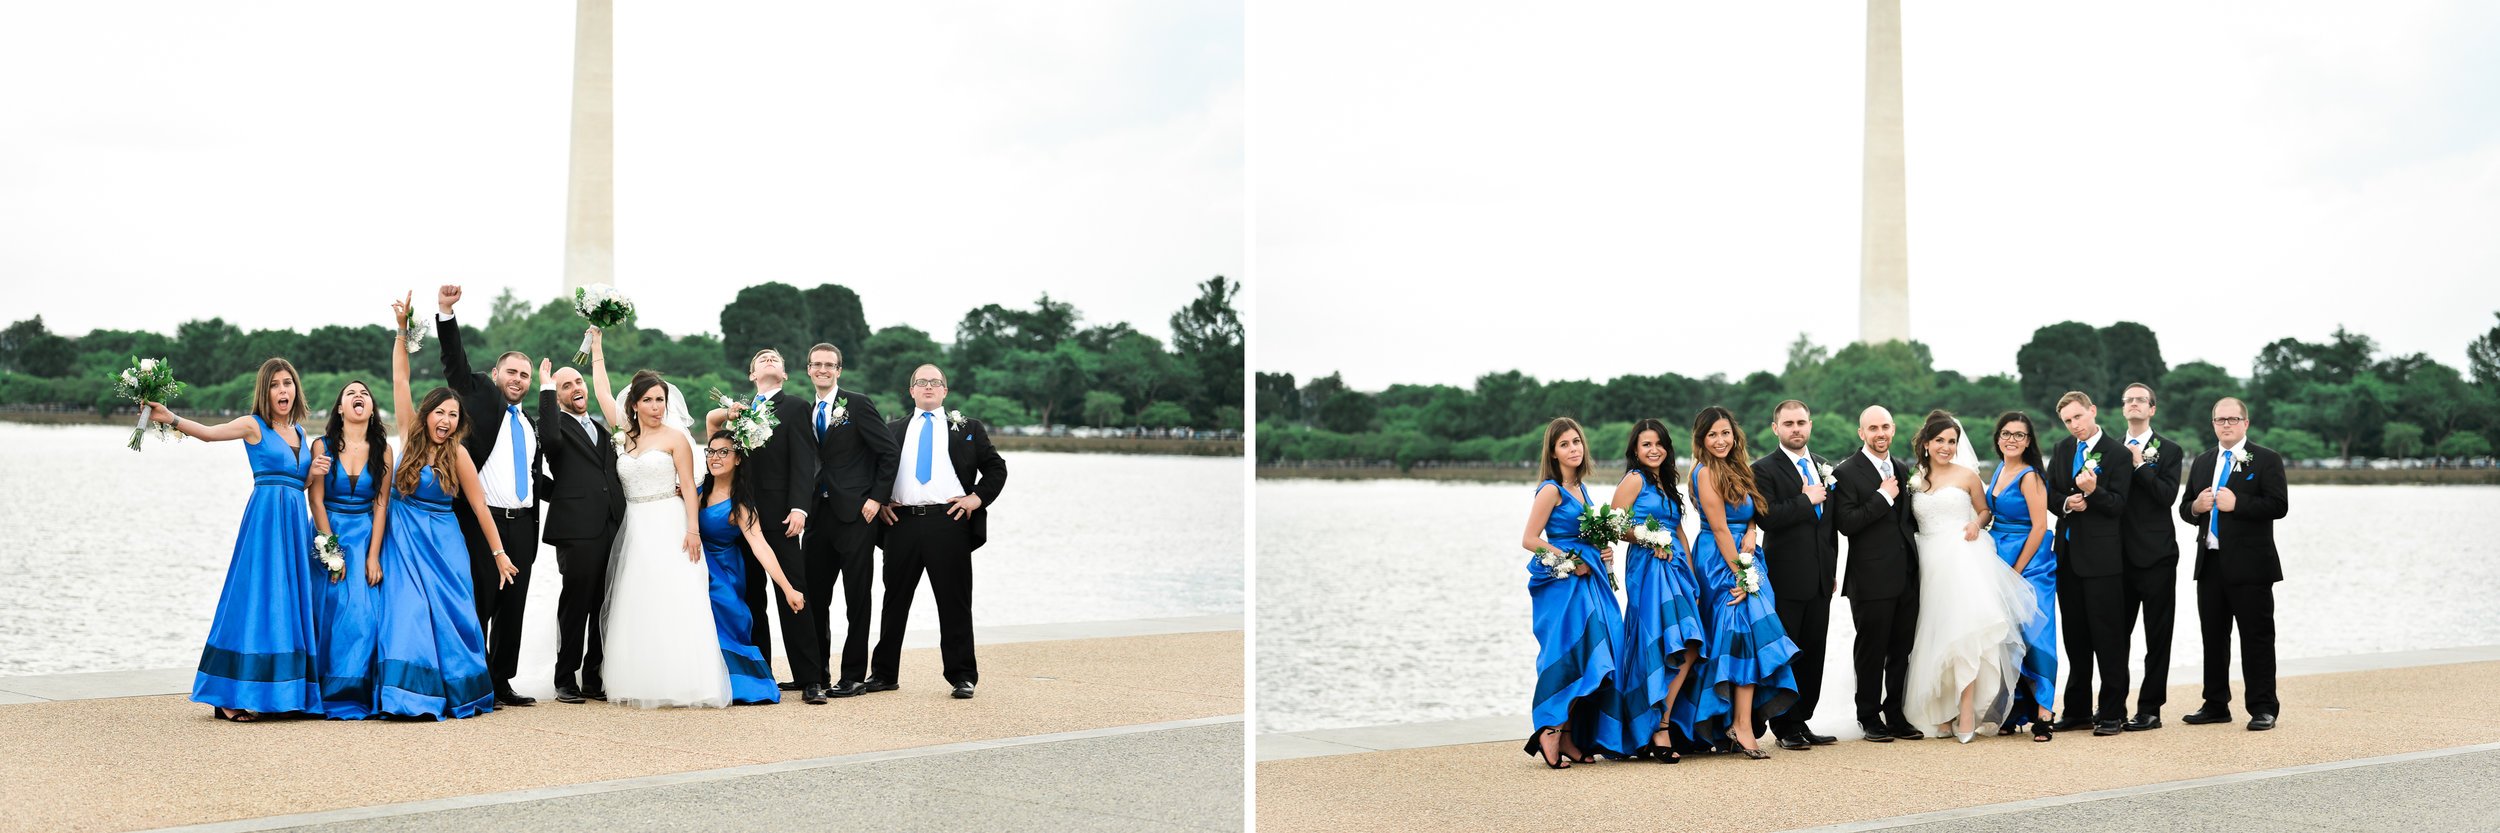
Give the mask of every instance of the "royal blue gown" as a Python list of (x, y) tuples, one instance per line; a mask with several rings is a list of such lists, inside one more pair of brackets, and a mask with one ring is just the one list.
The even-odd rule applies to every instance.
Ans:
[(375, 681), (378, 713), (414, 717), (463, 718), (494, 710), (492, 685), (488, 675), (482, 630), (477, 619), (467, 549), (453, 512), (468, 508), (439, 487), (433, 466), (421, 467), (418, 487), (413, 493), (393, 495), (381, 557), (383, 570), (377, 634), (378, 666)]
[[(1748, 593), (1740, 604), (1727, 604), (1738, 581), (1709, 526), (1705, 512), (1703, 525), (1695, 540), (1693, 557), (1706, 592), (1700, 598), (1709, 623), (1710, 639), (1701, 668), (1696, 695), (1695, 739), (1715, 743), (1728, 737), (1737, 686), (1754, 685), (1751, 716), (1764, 721), (1783, 713), (1798, 699), (1792, 664), (1798, 649), (1778, 618), (1765, 556), (1757, 549), (1755, 568), (1759, 573), (1760, 593)], [(1725, 514), (1730, 540), (1740, 547), (1756, 510), (1750, 496), (1741, 504), (1727, 506)], [(1699, 489), (1696, 469), (1688, 492), (1696, 502), (1722, 499)]]
[[(1670, 721), (1686, 737), (1692, 737), (1696, 705), (1690, 693), (1694, 680), (1688, 675), (1682, 692), (1677, 692), (1672, 715), (1665, 714), (1663, 707), (1686, 648), (1701, 650), (1709, 643), (1698, 601), (1701, 591), (1688, 553), (1679, 545), (1671, 545), (1671, 558), (1659, 559), (1651, 547), (1635, 544), (1628, 549), (1623, 569), (1627, 594), (1623, 654), (1618, 664), (1627, 733), (1623, 748), (1636, 751), (1649, 744), (1662, 723)], [(1670, 535), (1680, 528), (1683, 512), (1681, 502), (1670, 500), (1662, 486), (1643, 475), (1644, 486), (1629, 509), (1634, 527), (1644, 526), (1654, 517)]]
[(752, 631), (752, 616), (744, 595), (749, 577), (744, 573), (745, 545), (742, 532), (730, 519), (733, 501), (725, 500), (703, 506), (700, 513), (700, 535), (709, 572), (709, 594), (717, 636), (730, 683), (731, 702), (739, 704), (764, 704), (780, 702), (780, 693), (768, 659), (747, 640)]
[[(2056, 579), (2057, 560), (2051, 535), (2043, 534), (2031, 559), (2020, 575), (2034, 590), (2039, 609), (2038, 615), (2021, 626), (2026, 651), (2020, 671), (2023, 684), (2039, 706), (2053, 709), (2057, 674)], [(2031, 531), (2032, 510), (2018, 485), (2004, 489), (2005, 495), (1998, 495), (1999, 478), (2008, 466), (2000, 465), (1989, 482), (1987, 502), (1992, 518), (1990, 533), (1999, 556), (2010, 567), (2019, 561), (2022, 544)], [(2026, 467), (2014, 474), (2014, 483), (2034, 471)], [(2036, 715), (2018, 714), (2012, 717), (2019, 723)]]
[(1585, 485), (1576, 493), (1547, 480), (1538, 489), (1555, 488), (1561, 496), (1545, 527), (1545, 540), (1556, 549), (1578, 555), (1589, 564), (1590, 574), (1556, 577), (1531, 554), (1526, 563), (1532, 607), (1532, 628), (1539, 644), (1536, 687), (1532, 699), (1532, 720), (1536, 728), (1567, 724), (1577, 747), (1585, 754), (1623, 754), (1617, 747), (1624, 736), (1620, 697), (1613, 691), (1617, 654), (1624, 623), (1597, 547), (1579, 540), (1579, 519), (1587, 503)]
[[(373, 529), (375, 498), (381, 485), (368, 469), (347, 470), (335, 456), (325, 481), (323, 499), (329, 530), (338, 537), (345, 568), (341, 579), (330, 582), (325, 568), (316, 567), (316, 579), (322, 586), (319, 622), (322, 713), (331, 719), (362, 719), (373, 714), (375, 702), (372, 680), (375, 669), (380, 589), (366, 581), (365, 563)], [(388, 449), (369, 449), (367, 454), (385, 454)]]
[(291, 426), (294, 446), (257, 414), (261, 440), (244, 442), (255, 484), (245, 508), (227, 574), (196, 672), (190, 700), (219, 707), (264, 713), (321, 712), (316, 613), (320, 569), (311, 556), (313, 531), (305, 491), (305, 473), (312, 459), (301, 426)]

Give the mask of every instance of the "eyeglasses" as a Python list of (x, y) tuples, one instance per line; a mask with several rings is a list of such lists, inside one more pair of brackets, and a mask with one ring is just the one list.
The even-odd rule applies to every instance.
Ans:
[(911, 381), (911, 386), (915, 388), (945, 388), (947, 383), (941, 379), (915, 379)]
[(2144, 404), (2148, 405), (2152, 404), (2152, 400), (2148, 397), (2136, 396), (2122, 398), (2122, 404)]
[(805, 366), (811, 370), (823, 369), (830, 370), (838, 370), (842, 369), (841, 363), (817, 362), (810, 362)]
[(2227, 417), (2216, 417), (2212, 419), (2212, 423), (2217, 426), (2228, 426), (2238, 424), (2246, 421), (2246, 417), (2234, 416)]
[(1999, 433), (1998, 437), (2002, 439), (2029, 439), (2031, 435), (2029, 433), (2016, 431), (2005, 431)]
[(708, 459), (725, 458), (730, 456), (734, 453), (734, 449), (722, 447), (710, 447), (705, 450), (705, 455)]

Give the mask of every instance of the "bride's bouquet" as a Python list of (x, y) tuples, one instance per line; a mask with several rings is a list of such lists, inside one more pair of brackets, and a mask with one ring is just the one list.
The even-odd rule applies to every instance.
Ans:
[(727, 420), (723, 427), (733, 433), (733, 442), (741, 451), (752, 452), (770, 440), (778, 423), (778, 417), (768, 408), (751, 408), (739, 409), (740, 401), (722, 393), (715, 387), (708, 392), (722, 407), (733, 411), (733, 415)]
[[(1631, 523), (1629, 514), (1606, 503), (1595, 503), (1587, 506), (1579, 519), (1580, 540), (1601, 548), (1610, 547), (1616, 542), (1622, 540)], [(1619, 580), (1609, 571), (1608, 578), (1615, 589), (1620, 590)]]
[(1651, 548), (1655, 556), (1661, 558), (1671, 558), (1674, 541), (1674, 530), (1667, 527), (1657, 518), (1652, 518), (1642, 525), (1634, 527), (1631, 531), (1632, 536), (1637, 544)]
[(406, 351), (413, 356), (421, 350), (424, 337), (428, 330), (427, 325), (420, 323), (412, 306), (402, 313), (402, 318), (399, 325), (405, 336)]
[(313, 556), (315, 561), (326, 571), (331, 581), (337, 581), (343, 578), (345, 567), (344, 556), (341, 549), (338, 536), (334, 534), (315, 534)]
[[(601, 283), (579, 288), (574, 289), (574, 305), (577, 313), (594, 327), (602, 330), (619, 325), (635, 313), (634, 304), (628, 297), (606, 284)], [(574, 360), (577, 364), (589, 361), (590, 338), (586, 335), (578, 349)]]
[[(139, 416), (127, 447), (135, 451), (141, 450), (143, 440), (149, 431), (151, 410), (146, 403), (162, 403), (180, 395), (187, 386), (171, 376), (167, 362), (160, 359), (141, 359), (134, 357), (132, 367), (123, 369), (114, 379), (114, 392), (117, 397), (139, 403)], [(181, 435), (171, 425), (156, 424), (153, 429), (160, 440), (179, 440)]]
[(1735, 558), (1738, 565), (1737, 580), (1749, 595), (1757, 595), (1761, 592), (1760, 579), (1760, 572), (1755, 554), (1739, 550)]

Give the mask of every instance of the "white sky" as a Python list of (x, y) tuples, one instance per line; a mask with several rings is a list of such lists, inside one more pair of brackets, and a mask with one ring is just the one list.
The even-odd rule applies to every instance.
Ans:
[[(1208, 276), (1244, 277), (1243, 20), (1239, 2), (668, 3), (622, 0), (615, 11), (617, 284), (639, 301), (642, 323), (675, 334), (718, 330), (718, 311), (742, 286), (776, 280), (803, 288), (832, 280), (860, 293), (871, 325), (911, 324), (946, 342), (964, 311), (988, 302), (1023, 308), (1046, 289), (1097, 324), (1124, 320), (1157, 337)], [(169, 331), (179, 321), (218, 315), (247, 328), (380, 323), (398, 289), (465, 283), (478, 316), (506, 285), (539, 302), (561, 293), (573, 16), (572, 2), (452, 2), (415, 5), (161, 2), (8, 4), (0, 21), (0, 319), (40, 314), (57, 333), (104, 327)]]
[[(1358, 389), (1400, 382), (1468, 384), (1481, 373), (1517, 368), (1544, 379), (1778, 370), (1799, 331), (1830, 347), (1856, 339), (1865, 5), (1450, 2), (1419, 6), (1257, 0), (1251, 36), (1253, 189), (1259, 288), (1254, 369), (1309, 377), (1339, 370)], [(1946, 370), (2006, 374), (2035, 327), (2074, 317), (2100, 327), (2125, 318), (2154, 328), (2172, 365), (2203, 358), (2242, 376), (2263, 343), (2286, 336), (2322, 341), (2340, 321), (2396, 353), (2422, 352), (2462, 370), (2465, 343), (2493, 325), (2500, 295), (2500, 6), (2484, 3), (2050, 5), (1912, 0), (1903, 10), (1912, 328)], [(2028, 307), (2014, 293), (2053, 286), (2093, 300), (2083, 310), (2034, 293)], [(1737, 289), (1776, 291), (1783, 305), (1729, 300)]]

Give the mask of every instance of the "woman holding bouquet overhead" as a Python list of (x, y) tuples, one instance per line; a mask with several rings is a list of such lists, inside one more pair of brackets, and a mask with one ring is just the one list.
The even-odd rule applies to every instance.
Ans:
[(1622, 619), (1608, 579), (1612, 541), (1583, 541), (1579, 521), (1590, 504), (1583, 479), (1592, 471), (1583, 431), (1572, 418), (1555, 418), (1545, 429), (1540, 455), (1540, 478), (1521, 543), (1532, 554), (1527, 564), (1532, 607), (1532, 627), (1538, 641), (1538, 678), (1532, 700), (1534, 732), (1524, 749), (1554, 769), (1595, 761), (1593, 752), (1617, 753), (1623, 734), (1619, 699), (1613, 689)]
[(1700, 675), (1694, 722), (1697, 734), (1712, 741), (1732, 741), (1734, 750), (1754, 759), (1768, 758), (1753, 736), (1752, 718), (1777, 716), (1794, 703), (1798, 696), (1790, 663), (1797, 651), (1776, 614), (1769, 580), (1757, 551), (1761, 534), (1749, 528), (1754, 513), (1756, 488), (1743, 435), (1731, 411), (1712, 405), (1696, 417), (1692, 437), (1697, 459), (1689, 495), (1702, 514), (1703, 528), (1694, 547), (1694, 558), (1702, 574), (1711, 635)]
[(1680, 762), (1674, 739), (1692, 737), (1694, 705), (1690, 698), (1680, 698), (1707, 638), (1697, 597), (1701, 594), (1682, 535), (1683, 504), (1675, 489), (1675, 451), (1669, 430), (1657, 419), (1644, 419), (1634, 424), (1626, 453), (1627, 471), (1615, 492), (1612, 504), (1630, 513), (1629, 548), (1623, 568), (1627, 589), (1624, 637), (1618, 668), (1628, 732), (1621, 748), (1638, 750), (1634, 755), (1663, 763)]
[(218, 719), (251, 723), (262, 713), (321, 711), (321, 689), (315, 619), (318, 568), (312, 559), (313, 531), (305, 495), (306, 478), (326, 475), (330, 462), (312, 455), (300, 423), (305, 412), (295, 368), (283, 358), (270, 358), (255, 373), (252, 414), (213, 427), (175, 416), (163, 403), (148, 402), (149, 419), (204, 441), (244, 440), (255, 484), (244, 511), (230, 565), (195, 677), (191, 700), (212, 705)]
[[(388, 485), (390, 513), (380, 552), (381, 592), (377, 644), (376, 713), (411, 717), (464, 718), (493, 710), (494, 694), (486, 660), (484, 637), (477, 618), (467, 547), (453, 512), (465, 510), (475, 514), (493, 556), (496, 580), (508, 583), (519, 573), (488, 514), (475, 463), (462, 444), (469, 424), (460, 397), (448, 388), (435, 388), (412, 408), (405, 334), (401, 329), (392, 353), (395, 413), (400, 421), (402, 450)], [(394, 303), (394, 320), (406, 320), (407, 301)]]
[(313, 478), (308, 487), (314, 524), (319, 534), (336, 542), (335, 563), (324, 570), (318, 617), (320, 639), (322, 712), (331, 719), (362, 719), (373, 714), (381, 566), (380, 552), (389, 491), (381, 485), (390, 478), (390, 450), (369, 386), (360, 380), (347, 382), (334, 402), (324, 435), (313, 440), (314, 458), (328, 462), (328, 475)]

